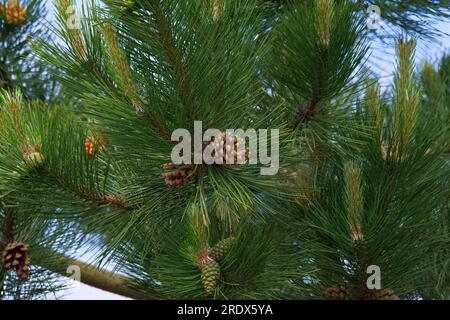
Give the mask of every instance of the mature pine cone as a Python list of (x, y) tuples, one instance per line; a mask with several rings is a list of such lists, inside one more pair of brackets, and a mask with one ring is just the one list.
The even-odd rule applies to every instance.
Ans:
[(386, 289), (374, 290), (368, 290), (365, 296), (367, 300), (401, 300), (398, 296), (394, 294), (393, 290), (392, 290), (388, 288), (384, 288)]
[(2, 257), (2, 261), (4, 265), (8, 271), (15, 271), (19, 279), (23, 281), (27, 281), (30, 265), (30, 260), (27, 256), (27, 251), (30, 245), (19, 242), (13, 242), (6, 245), (3, 251)]
[(229, 237), (218, 242), (211, 250), (210, 254), (213, 259), (219, 262), (220, 262), (226, 257), (235, 241), (235, 237)]
[(209, 259), (203, 266), (201, 272), (201, 279), (205, 290), (208, 295), (211, 295), (216, 288), (220, 278), (220, 267), (218, 262), (212, 259)]
[(350, 300), (350, 295), (345, 285), (338, 285), (334, 287), (327, 288), (324, 294), (325, 299), (336, 300)]
[[(213, 151), (211, 155), (214, 159), (217, 156), (222, 158), (222, 164), (238, 164), (243, 163), (250, 158), (250, 150), (247, 148), (245, 148), (245, 139), (236, 135), (223, 132), (219, 139), (215, 140), (214, 138), (210, 143), (211, 148), (212, 147)], [(216, 156), (216, 150), (219, 153)]]
[[(170, 187), (174, 187), (182, 185), (187, 184), (195, 180), (196, 176), (195, 174), (194, 167), (193, 166), (189, 166), (187, 167), (173, 170), (169, 172), (162, 174), (165, 179), (165, 183)], [(172, 168), (173, 164), (164, 164), (164, 168)]]

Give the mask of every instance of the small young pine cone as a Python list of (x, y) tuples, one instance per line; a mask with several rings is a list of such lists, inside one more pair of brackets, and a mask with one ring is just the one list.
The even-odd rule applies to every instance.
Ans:
[(27, 8), (23, 7), (16, 3), (10, 3), (7, 8), (2, 4), (1, 3), (0, 10), (1, 12), (4, 17), (5, 21), (8, 25), (17, 26), (21, 26), (25, 23), (26, 19), (26, 16)]
[(89, 157), (92, 157), (93, 155), (98, 156), (104, 148), (105, 144), (102, 140), (99, 141), (92, 137), (85, 139), (85, 150)]

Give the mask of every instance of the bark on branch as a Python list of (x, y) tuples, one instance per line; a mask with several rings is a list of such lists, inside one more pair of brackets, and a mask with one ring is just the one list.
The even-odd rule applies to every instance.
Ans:
[[(42, 259), (39, 263), (40, 266), (65, 277), (69, 276), (66, 272), (68, 266), (75, 265), (79, 267), (81, 272), (81, 277), (80, 282), (93, 287), (133, 299), (144, 300), (159, 300), (164, 298), (159, 293), (147, 289), (145, 292), (136, 289), (132, 287), (133, 281), (129, 278), (96, 268), (88, 264), (66, 256), (48, 249), (39, 249), (48, 251), (48, 256), (52, 259)], [(55, 265), (55, 259), (57, 262)]]

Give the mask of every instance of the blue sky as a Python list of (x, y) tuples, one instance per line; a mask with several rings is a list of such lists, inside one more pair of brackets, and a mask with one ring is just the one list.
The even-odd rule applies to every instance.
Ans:
[[(379, 76), (383, 87), (388, 88), (391, 82), (395, 66), (395, 49), (392, 43), (386, 45), (378, 40), (374, 39), (372, 45), (372, 54), (370, 60), (373, 69)], [(435, 40), (426, 42), (419, 39), (416, 62), (418, 66), (425, 61), (436, 62), (441, 58), (444, 53), (450, 53), (450, 21), (436, 21), (434, 26), (447, 35)], [(65, 292), (65, 299), (87, 299), (91, 300), (100, 299), (110, 299), (115, 300), (126, 298), (81, 284)], [(50, 9), (50, 15), (49, 20), (53, 22), (52, 12), (54, 11)], [(52, 1), (48, 0), (50, 8)], [(77, 0), (80, 4), (82, 0)]]

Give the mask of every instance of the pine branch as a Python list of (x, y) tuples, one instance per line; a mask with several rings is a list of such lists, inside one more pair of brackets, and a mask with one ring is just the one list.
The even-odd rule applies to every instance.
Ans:
[(0, 87), (6, 90), (10, 91), (15, 88), (20, 88), (26, 98), (46, 100), (53, 97), (54, 92), (52, 86), (54, 84), (49, 73), (51, 66), (43, 64), (43, 61), (38, 58), (31, 49), (32, 39), (40, 38), (48, 40), (46, 31), (42, 26), (44, 25), (43, 20), (47, 13), (45, 2), (44, 0), (29, 0), (25, 1), (10, 1), (8, 2), (2, 1), (2, 4), (7, 7), (17, 4), (21, 10), (26, 10), (26, 13), (22, 15), (15, 11), (15, 15), (23, 21), (19, 23), (12, 21), (8, 21), (5, 17), (5, 12), (1, 12), (0, 25)]
[[(138, 114), (142, 115), (146, 120), (159, 134), (165, 141), (170, 141), (171, 133), (155, 115), (148, 111), (144, 111), (142, 107), (142, 100), (139, 95), (137, 86), (132, 80), (130, 71), (126, 66), (126, 62), (120, 51), (119, 44), (114, 31), (110, 25), (103, 25), (102, 29), (106, 47), (109, 51), (116, 68), (119, 69), (119, 76), (124, 79), (112, 79), (110, 76), (91, 54), (88, 48), (89, 43), (84, 32), (76, 29), (68, 29), (65, 22), (68, 18), (66, 9), (73, 4), (71, 0), (61, 0), (58, 4), (59, 15), (62, 20), (61, 25), (65, 28), (66, 32), (63, 36), (67, 39), (76, 58), (83, 68), (96, 79), (97, 79), (100, 85), (104, 86), (111, 92), (113, 96), (122, 101), (133, 106)], [(121, 84), (125, 87), (126, 94), (121, 93), (116, 83)], [(98, 18), (93, 12), (89, 19), (94, 20)], [(90, 32), (97, 33), (98, 29), (94, 29)]]
[(116, 80), (120, 86), (124, 89), (127, 95), (129, 95), (133, 105), (137, 113), (140, 113), (144, 111), (142, 107), (142, 97), (140, 96), (138, 87), (132, 77), (128, 62), (126, 60), (123, 53), (118, 39), (116, 35), (116, 31), (111, 24), (105, 23), (102, 27), (102, 33), (103, 33), (108, 50), (118, 74)]
[(298, 118), (295, 122), (294, 128), (297, 128), (299, 124), (307, 120), (310, 120), (316, 112), (325, 92), (327, 69), (325, 63), (327, 59), (328, 51), (328, 46), (330, 42), (330, 30), (334, 12), (334, 8), (330, 0), (320, 0), (317, 5), (318, 23), (318, 30), (319, 42), (317, 54), (317, 64), (315, 65), (316, 73), (316, 83), (314, 84), (308, 104), (299, 111)]
[(174, 38), (170, 29), (170, 25), (158, 0), (153, 0), (152, 5), (154, 13), (157, 33), (163, 47), (163, 49), (167, 57), (178, 80), (181, 92), (181, 97), (191, 111), (187, 113), (189, 116), (195, 118), (190, 120), (192, 122), (197, 119), (199, 119), (199, 115), (197, 109), (195, 97), (194, 97), (188, 75), (187, 68), (181, 55), (175, 44)]
[[(102, 84), (106, 84), (107, 88), (119, 99), (124, 102), (128, 103), (129, 101), (128, 97), (120, 93), (114, 83), (95, 61), (90, 58), (85, 63), (85, 69), (95, 76)], [(154, 115), (147, 111), (137, 108), (138, 112), (143, 115), (143, 116), (153, 129), (154, 128), (164, 140), (170, 141), (171, 134), (169, 130), (163, 125), (162, 121), (159, 121)], [(131, 98), (131, 104), (136, 108), (136, 104)]]
[(11, 89), (12, 85), (12, 81), (10, 77), (7, 69), (7, 65), (3, 62), (0, 62), (0, 67), (1, 81), (3, 82), (1, 86), (1, 88), (7, 90)]
[[(73, 265), (78, 266), (81, 272), (80, 282), (96, 288), (127, 297), (140, 300), (158, 300), (163, 298), (160, 294), (155, 291), (148, 291), (144, 292), (132, 288), (133, 280), (110, 272), (98, 269), (88, 264), (55, 252), (49, 249), (40, 249), (48, 251), (48, 256), (53, 258), (51, 263), (47, 263), (44, 259), (39, 262), (40, 266), (63, 276), (67, 277), (66, 271), (68, 266)], [(54, 263), (55, 259), (58, 262), (56, 267)]]
[(120, 46), (119, 39), (117, 38), (116, 31), (111, 24), (105, 23), (102, 27), (102, 32), (104, 36), (107, 47), (118, 73), (118, 79), (115, 80), (124, 88), (127, 95), (130, 96), (131, 103), (135, 109), (137, 113), (142, 114), (152, 127), (156, 129), (160, 135), (162, 137), (166, 140), (170, 141), (171, 135), (170, 130), (164, 126), (163, 122), (154, 114), (148, 110), (144, 110), (142, 106), (143, 102), (143, 99), (139, 92), (139, 89), (132, 76), (129, 65), (124, 56), (124, 54)]
[(73, 183), (69, 182), (47, 170), (45, 174), (60, 187), (76, 194), (83, 199), (97, 203), (101, 205), (111, 205), (123, 210), (132, 211), (137, 208), (131, 207), (126, 205), (125, 201), (122, 197), (113, 195), (107, 195), (100, 192), (93, 192), (81, 185), (77, 185)]
[[(442, 20), (449, 17), (449, 0), (416, 0), (412, 1), (382, 0), (360, 0), (358, 1), (352, 1), (353, 9), (358, 15), (365, 15), (368, 7), (371, 5), (377, 5), (381, 10), (382, 18), (388, 22), (389, 29), (396, 31), (405, 31), (409, 33), (415, 33), (421, 36), (430, 38), (444, 33), (434, 25), (437, 20)], [(271, 12), (285, 8), (290, 4), (303, 2), (309, 5), (312, 1), (306, 0), (302, 1), (296, 0), (260, 0)], [(377, 37), (386, 38), (391, 36), (389, 32), (384, 34), (377, 34)], [(338, 5), (345, 4), (345, 0), (333, 0)]]
[[(325, 83), (324, 76), (326, 73), (325, 65), (323, 64), (323, 60), (319, 57), (319, 61), (316, 66), (317, 74), (317, 78), (316, 85), (313, 89), (310, 100), (306, 105), (302, 107), (298, 113), (296, 118), (292, 126), (293, 130), (299, 127), (298, 126), (306, 121), (311, 120), (317, 111), (320, 105), (323, 95)], [(322, 50), (321, 53), (321, 57), (324, 57)]]

